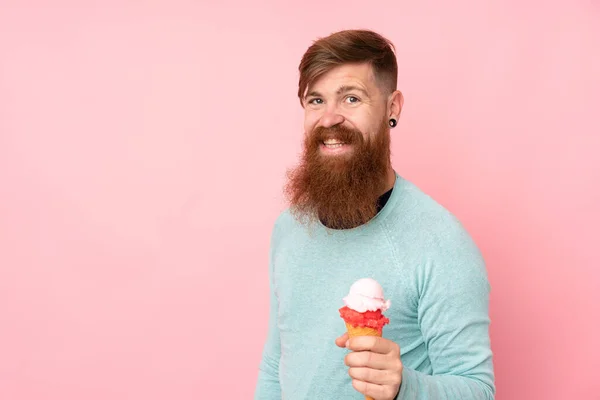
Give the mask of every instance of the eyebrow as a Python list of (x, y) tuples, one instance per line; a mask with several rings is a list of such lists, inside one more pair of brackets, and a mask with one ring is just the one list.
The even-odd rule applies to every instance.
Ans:
[[(360, 87), (351, 85), (344, 85), (340, 87), (339, 87), (336, 93), (338, 95), (352, 91), (358, 91), (364, 94), (364, 96), (369, 97), (368, 92), (364, 89)], [(323, 97), (322, 94), (316, 91), (312, 91), (305, 96), (305, 99), (309, 97)]]

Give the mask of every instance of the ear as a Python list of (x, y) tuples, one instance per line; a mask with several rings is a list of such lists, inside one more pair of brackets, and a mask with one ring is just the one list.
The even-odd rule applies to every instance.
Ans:
[(388, 118), (392, 118), (399, 119), (403, 106), (404, 100), (403, 95), (400, 90), (395, 90), (388, 98)]

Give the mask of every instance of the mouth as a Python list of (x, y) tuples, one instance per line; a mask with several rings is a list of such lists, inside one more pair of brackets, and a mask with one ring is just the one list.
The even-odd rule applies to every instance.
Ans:
[(341, 147), (345, 145), (345, 143), (341, 142), (330, 143), (322, 142), (323, 145), (328, 148), (337, 148)]
[(321, 149), (329, 153), (333, 152), (338, 153), (336, 152), (341, 152), (347, 150), (350, 146), (350, 145), (344, 142), (342, 142), (334, 140), (328, 140), (321, 142)]

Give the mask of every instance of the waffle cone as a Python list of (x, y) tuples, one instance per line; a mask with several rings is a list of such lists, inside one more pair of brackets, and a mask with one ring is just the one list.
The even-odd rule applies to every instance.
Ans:
[(358, 336), (377, 336), (381, 337), (382, 335), (378, 330), (373, 328), (367, 327), (356, 327), (350, 324), (351, 323), (346, 323), (346, 326), (348, 334), (350, 338)]
[[(357, 327), (353, 326), (349, 323), (346, 324), (347, 331), (350, 338), (358, 336), (377, 336), (381, 337), (382, 335), (378, 330), (373, 328), (367, 327)], [(369, 396), (365, 396), (365, 400), (375, 400)]]

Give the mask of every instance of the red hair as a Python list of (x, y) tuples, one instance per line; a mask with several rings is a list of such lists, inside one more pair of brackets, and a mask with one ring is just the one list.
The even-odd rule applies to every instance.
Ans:
[(329, 36), (316, 40), (304, 54), (299, 66), (300, 77), (299, 82), (298, 96), (302, 105), (305, 94), (309, 86), (323, 74), (338, 66), (349, 63), (369, 63), (373, 69), (374, 75), (382, 90), (388, 94), (396, 90), (398, 69), (394, 45), (387, 39), (379, 34), (369, 30), (345, 30), (334, 33)]

